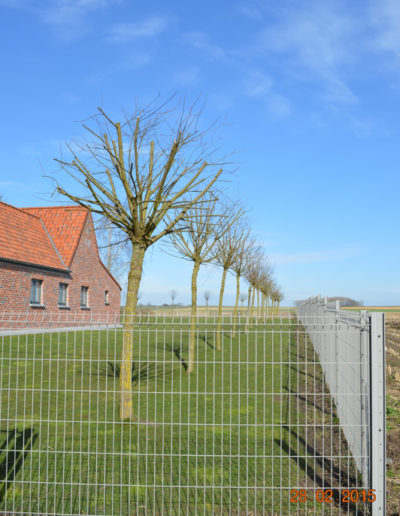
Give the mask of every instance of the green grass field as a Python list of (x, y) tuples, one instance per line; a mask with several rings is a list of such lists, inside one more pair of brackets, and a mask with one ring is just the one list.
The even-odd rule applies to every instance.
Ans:
[[(239, 331), (233, 339), (229, 327), (225, 328), (222, 353), (214, 350), (215, 327), (200, 322), (197, 338), (197, 361), (194, 374), (187, 375), (188, 326), (183, 322), (168, 324), (143, 324), (135, 329), (133, 401), (135, 421), (122, 423), (118, 419), (119, 395), (118, 371), (122, 344), (122, 329), (0, 337), (1, 372), (0, 441), (0, 511), (29, 514), (246, 514), (290, 513), (290, 488), (312, 484), (308, 467), (300, 457), (311, 453), (304, 445), (301, 424), (312, 416), (314, 423), (323, 425), (325, 416), (318, 411), (307, 413), (301, 411), (295, 393), (303, 389), (307, 372), (300, 372), (297, 363), (302, 354), (312, 361), (312, 352), (296, 324), (286, 320), (282, 324), (255, 325), (249, 332)], [(310, 501), (309, 507), (317, 513), (324, 509)]]

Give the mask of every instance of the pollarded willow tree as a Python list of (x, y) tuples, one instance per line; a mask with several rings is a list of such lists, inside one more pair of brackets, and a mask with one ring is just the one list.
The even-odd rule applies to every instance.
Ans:
[(256, 247), (250, 251), (246, 257), (245, 271), (244, 275), (249, 283), (249, 301), (248, 308), (247, 327), (251, 325), (254, 309), (256, 297), (257, 295), (257, 314), (258, 316), (262, 315), (262, 306), (261, 308), (262, 299), (261, 295), (264, 287), (268, 291), (270, 285), (272, 281), (272, 275), (271, 268), (261, 248)]
[[(216, 245), (215, 262), (218, 265), (223, 269), (220, 291), (218, 309), (217, 327), (216, 334), (216, 347), (217, 351), (221, 351), (221, 335), (222, 315), (223, 299), (227, 272), (234, 264), (241, 246), (246, 231), (240, 223), (240, 220), (239, 223), (235, 223), (218, 241)], [(230, 211), (232, 214), (241, 212), (244, 213), (243, 209), (238, 206), (233, 205), (232, 207), (227, 207), (226, 212)], [(238, 294), (237, 292), (236, 307), (237, 311)]]
[(180, 223), (181, 230), (173, 233), (170, 237), (172, 245), (179, 254), (185, 259), (193, 262), (193, 267), (191, 283), (191, 317), (189, 347), (189, 357), (187, 373), (192, 373), (194, 369), (196, 346), (196, 339), (197, 293), (197, 279), (199, 270), (201, 265), (212, 262), (215, 258), (216, 249), (216, 245), (219, 239), (232, 227), (242, 214), (242, 210), (238, 210), (233, 212), (228, 209), (224, 208), (215, 196), (207, 194), (201, 203), (198, 203), (188, 210), (185, 220)]
[(201, 131), (199, 127), (200, 114), (194, 106), (187, 108), (184, 103), (174, 108), (171, 99), (165, 103), (155, 101), (143, 108), (136, 108), (131, 116), (124, 115), (121, 121), (114, 120), (100, 108), (97, 115), (82, 125), (89, 140), (81, 144), (67, 145), (69, 158), (56, 159), (63, 169), (77, 182), (75, 192), (57, 183), (56, 191), (76, 203), (105, 218), (125, 234), (131, 245), (131, 253), (128, 277), (120, 383), (121, 396), (120, 405), (120, 419), (124, 420), (133, 418), (132, 399), (132, 363), (134, 316), (137, 306), (138, 293), (146, 250), (165, 236), (174, 232), (177, 225), (186, 215), (189, 210), (194, 209), (223, 173), (222, 162), (215, 159), (215, 149), (208, 139), (209, 130)]
[[(250, 236), (250, 230), (243, 227), (240, 236), (240, 241), (239, 246), (235, 255), (235, 258), (230, 267), (236, 276), (236, 297), (235, 302), (232, 335), (234, 338), (236, 330), (236, 322), (238, 311), (240, 292), (240, 279), (245, 273), (246, 264), (249, 256), (251, 254), (251, 250), (255, 248), (255, 241)], [(242, 307), (247, 295), (242, 294)]]
[(275, 310), (276, 315), (279, 315), (279, 306), (284, 296), (280, 289), (277, 285), (274, 285), (273, 289), (272, 289), (270, 294), (271, 300), (271, 313), (273, 314)]

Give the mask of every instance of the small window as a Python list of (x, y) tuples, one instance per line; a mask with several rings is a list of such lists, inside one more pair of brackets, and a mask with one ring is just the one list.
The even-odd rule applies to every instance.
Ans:
[(42, 300), (42, 280), (32, 279), (31, 282), (31, 292), (30, 303), (34, 305), (40, 305)]
[(109, 292), (107, 289), (105, 292), (105, 305), (109, 305)]
[(88, 292), (89, 288), (85, 286), (82, 286), (81, 289), (81, 297), (80, 301), (81, 307), (88, 307)]
[(58, 305), (61, 306), (67, 306), (67, 292), (68, 284), (63, 283), (59, 283), (59, 290)]

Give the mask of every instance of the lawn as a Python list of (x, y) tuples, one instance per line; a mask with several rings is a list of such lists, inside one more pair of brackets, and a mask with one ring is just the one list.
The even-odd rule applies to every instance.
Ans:
[[(135, 330), (132, 386), (135, 421), (122, 423), (118, 419), (119, 393), (119, 362), (122, 344), (122, 328), (33, 334), (0, 338), (1, 369), (0, 374), (0, 511), (31, 514), (248, 514), (289, 513), (291, 487), (313, 485), (303, 457), (308, 454), (301, 436), (303, 426), (310, 414), (299, 410), (299, 399), (296, 395), (306, 374), (299, 375), (298, 360), (305, 353), (315, 372), (317, 365), (302, 332), (294, 321), (260, 321), (246, 332), (243, 324), (234, 338), (226, 320), (222, 353), (215, 350), (215, 326), (199, 319), (195, 373), (186, 374), (189, 335), (187, 322), (180, 317), (174, 322), (167, 318), (156, 322), (144, 319)], [(313, 414), (315, 424), (324, 424), (323, 415)], [(318, 512), (323, 509), (310, 503), (310, 507)]]

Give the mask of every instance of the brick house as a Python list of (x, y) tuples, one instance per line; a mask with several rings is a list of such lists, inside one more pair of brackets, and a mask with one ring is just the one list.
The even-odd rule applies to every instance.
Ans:
[[(120, 312), (121, 287), (100, 260), (91, 212), (79, 206), (71, 206), (36, 208), (19, 208), (0, 202), (0, 314), (22, 313), (29, 320), (47, 320), (49, 325), (59, 326), (61, 322), (91, 320), (95, 317), (104, 320)], [(0, 315), (0, 327), (4, 325)]]

